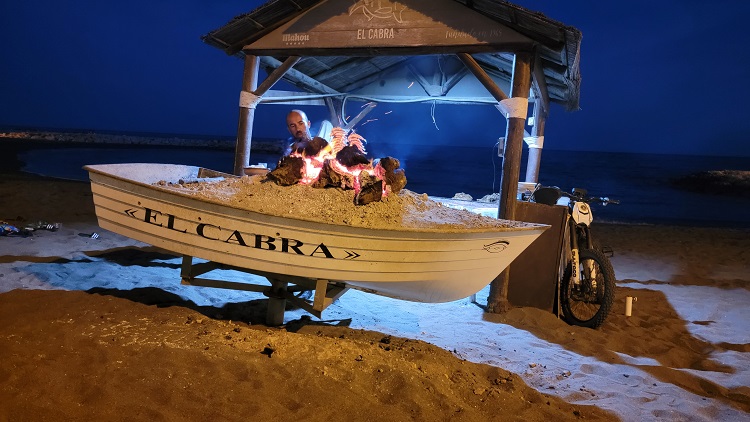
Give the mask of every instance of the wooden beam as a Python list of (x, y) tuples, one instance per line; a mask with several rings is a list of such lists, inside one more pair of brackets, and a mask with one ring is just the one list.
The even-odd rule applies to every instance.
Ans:
[(412, 75), (416, 78), (416, 82), (421, 86), (427, 95), (432, 96), (438, 96), (442, 91), (439, 85), (435, 85), (430, 81), (411, 63), (407, 63), (406, 67)]
[(449, 77), (445, 82), (442, 87), (442, 94), (443, 96), (447, 95), (450, 91), (469, 71), (469, 70), (465, 68), (460, 70)]
[(378, 72), (366, 77), (351, 83), (341, 88), (341, 92), (351, 92), (361, 88), (371, 83), (383, 79), (387, 75), (386, 70), (382, 72)]
[(534, 66), (532, 76), (532, 86), (537, 93), (538, 102), (541, 102), (544, 115), (548, 114), (549, 110), (548, 106), (549, 102), (549, 94), (547, 86), (546, 78), (543, 71), (542, 60), (537, 56), (534, 62)]
[(425, 102), (441, 104), (462, 105), (497, 105), (495, 98), (489, 96), (485, 97), (430, 97), (426, 95), (420, 96), (374, 96), (353, 94), (347, 96), (347, 100), (360, 100), (364, 102), (375, 101), (381, 103), (385, 103), (398, 102), (402, 103), (406, 102), (413, 103)]
[[(533, 117), (534, 122), (530, 136), (539, 137), (543, 137), (547, 117), (549, 113), (549, 104), (550, 98), (545, 75), (543, 69), (543, 61), (537, 52), (534, 62), (532, 73), (532, 88), (536, 98), (534, 102)], [(526, 169), (525, 182), (538, 183), (542, 151), (541, 145), (539, 146), (529, 147)]]
[(271, 89), (274, 84), (291, 71), (291, 68), (300, 60), (300, 56), (289, 56), (284, 62), (279, 64), (258, 87), (254, 92), (256, 96), (261, 96)]
[[(284, 76), (294, 84), (304, 89), (314, 92), (326, 94), (340, 94), (339, 92), (321, 83), (307, 75), (299, 71), (293, 69), (289, 69)], [(261, 59), (261, 63), (272, 68), (278, 68), (282, 63), (278, 60), (269, 56), (263, 56)]]
[[(532, 127), (531, 136), (543, 137), (545, 128), (548, 106), (548, 102), (546, 106), (542, 104), (544, 100), (541, 98), (537, 98), (534, 104), (534, 112), (533, 110), (534, 124)], [(538, 183), (538, 178), (542, 152), (542, 148), (538, 147), (530, 147), (528, 154), (525, 181), (527, 182)]]
[[(393, 72), (400, 69), (399, 65), (401, 65), (405, 61), (393, 56), (393, 60), (384, 61), (380, 60), (376, 63), (373, 63), (380, 71), (359, 80), (351, 83), (341, 88), (341, 92), (345, 92), (349, 93), (361, 88), (373, 82), (383, 79), (388, 75)], [(386, 63), (386, 67), (382, 65)]]
[(326, 94), (312, 94), (307, 92), (297, 91), (287, 91), (273, 90), (273, 89), (266, 92), (261, 100), (261, 104), (301, 105), (318, 106), (326, 106), (326, 99), (329, 98)]
[(510, 83), (512, 78), (512, 72), (507, 73), (505, 72), (506, 71), (489, 68), (484, 68), (485, 72), (490, 76), (493, 77), (498, 80)]
[(513, 54), (501, 53), (495, 54), (486, 54), (480, 55), (476, 60), (481, 64), (483, 63), (490, 66), (493, 66), (500, 70), (511, 74), (513, 69)]
[(286, 0), (290, 3), (295, 6), (296, 9), (301, 11), (303, 8), (295, 2), (292, 0)]
[(336, 285), (331, 283), (327, 280), (317, 280), (313, 302), (313, 309), (316, 311), (321, 312), (343, 295), (348, 289), (348, 287)]
[(470, 54), (466, 53), (457, 53), (457, 56), (466, 66), (498, 102), (509, 98), (494, 82), (484, 70)]
[[(363, 57), (350, 57), (348, 59), (338, 63), (324, 71), (319, 72), (314, 75), (315, 80), (321, 81), (333, 78), (338, 78), (341, 74), (348, 75), (352, 73), (358, 73), (359, 69), (366, 65), (374, 68), (378, 68), (370, 62), (369, 58)], [(314, 57), (310, 59), (315, 59)]]

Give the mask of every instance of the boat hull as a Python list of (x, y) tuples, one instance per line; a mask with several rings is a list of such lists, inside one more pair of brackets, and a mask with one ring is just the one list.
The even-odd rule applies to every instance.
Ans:
[(480, 231), (457, 231), (451, 232), (404, 230), (380, 230), (314, 222), (259, 213), (204, 200), (156, 185), (158, 181), (176, 182), (181, 179), (194, 178), (206, 170), (192, 166), (161, 164), (107, 164), (85, 166), (89, 173), (98, 223), (102, 228), (179, 254), (196, 257), (261, 273), (278, 274), (306, 279), (336, 281), (377, 294), (418, 302), (445, 302), (467, 297), (485, 287), (548, 227), (541, 225)]

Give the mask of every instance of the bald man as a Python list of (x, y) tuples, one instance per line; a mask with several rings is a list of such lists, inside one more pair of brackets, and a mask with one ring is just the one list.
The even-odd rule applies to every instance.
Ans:
[(326, 139), (317, 136), (313, 137), (310, 132), (311, 123), (304, 112), (300, 110), (291, 110), (287, 116), (287, 129), (292, 136), (289, 140), (290, 144), (284, 155), (288, 155), (293, 152), (309, 156), (314, 156), (319, 154), (322, 149), (326, 147), (328, 143)]
[(291, 142), (309, 141), (312, 137), (310, 131), (311, 122), (303, 111), (294, 109), (289, 112), (286, 118), (287, 128), (292, 137)]

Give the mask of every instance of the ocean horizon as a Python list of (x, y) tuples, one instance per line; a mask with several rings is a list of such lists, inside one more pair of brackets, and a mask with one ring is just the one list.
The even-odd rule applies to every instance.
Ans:
[[(699, 172), (721, 170), (750, 171), (750, 157), (700, 156), (669, 154), (575, 151), (543, 149), (538, 183), (547, 186), (557, 186), (566, 191), (576, 187), (587, 189), (591, 196), (606, 196), (620, 201), (620, 205), (594, 206), (595, 221), (634, 224), (661, 224), (714, 227), (750, 227), (750, 196), (692, 192), (676, 187), (672, 181)], [(499, 191), (502, 161), (495, 146), (422, 145), (370, 142), (367, 146), (369, 156), (376, 158), (391, 156), (399, 159), (407, 177), (407, 189), (432, 196), (451, 198), (458, 193), (467, 194), (476, 199)], [(76, 180), (89, 180), (83, 165), (134, 162), (157, 162), (194, 165), (231, 173), (234, 160), (234, 148), (167, 145), (131, 145), (36, 142), (19, 153), (23, 171), (51, 177)], [(252, 152), (250, 164), (265, 163), (273, 168), (280, 157), (278, 153)], [(127, 136), (146, 136), (172, 138), (188, 135), (118, 133)], [(526, 153), (524, 149), (519, 180), (525, 180)], [(82, 133), (70, 129), (67, 133)], [(205, 138), (194, 134), (195, 139)]]

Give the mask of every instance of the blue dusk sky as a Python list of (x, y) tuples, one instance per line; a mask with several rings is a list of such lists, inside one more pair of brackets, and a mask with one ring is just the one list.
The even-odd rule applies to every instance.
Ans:
[[(132, 0), (128, 2), (31, 0), (2, 2), (0, 14), (0, 127), (50, 128), (231, 136), (236, 132), (243, 62), (201, 42), (200, 36), (259, 6), (263, 1), (213, 0)], [(644, 152), (707, 155), (750, 156), (750, 123), (746, 104), (750, 89), (745, 80), (750, 64), (746, 17), (750, 15), (750, 2), (718, 0), (710, 2), (690, 0), (599, 2), (577, 0), (562, 2), (518, 1), (520, 5), (582, 30), (581, 57), (582, 91), (579, 111), (569, 112), (554, 105), (546, 125), (545, 148), (590, 151)], [(492, 145), (504, 132), (504, 120), (492, 106), (417, 105), (412, 107), (383, 105), (372, 116), (381, 118), (361, 130), (372, 141), (382, 137), (441, 143), (470, 140), (475, 145)], [(255, 137), (286, 137), (283, 118), (289, 107), (260, 105), (256, 114)]]

